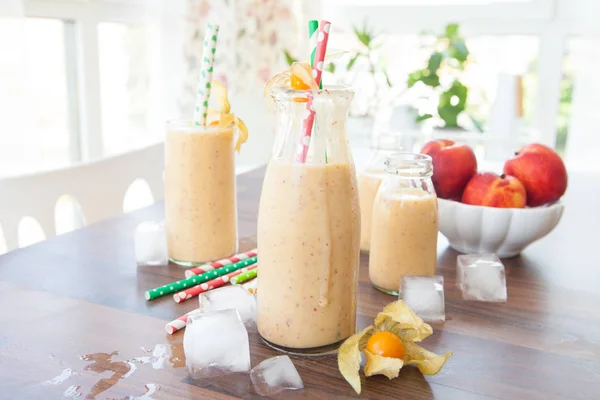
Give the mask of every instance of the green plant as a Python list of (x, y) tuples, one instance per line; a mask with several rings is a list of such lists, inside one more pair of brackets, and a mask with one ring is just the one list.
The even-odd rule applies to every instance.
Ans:
[[(409, 74), (407, 84), (408, 88), (412, 88), (419, 82), (433, 89), (433, 96), (438, 96), (437, 107), (437, 115), (426, 113), (417, 117), (417, 123), (437, 116), (443, 121), (446, 128), (460, 128), (458, 118), (466, 109), (469, 89), (459, 80), (469, 59), (469, 52), (464, 39), (459, 32), (459, 24), (451, 23), (446, 26), (443, 34), (437, 36), (433, 44), (429, 46), (432, 52), (425, 66)], [(480, 125), (472, 119), (476, 129), (480, 129)]]
[(353, 27), (353, 31), (356, 37), (361, 44), (359, 48), (355, 50), (354, 54), (347, 63), (346, 68), (347, 71), (351, 71), (359, 59), (364, 59), (368, 66), (368, 71), (375, 79), (379, 73), (381, 74), (385, 80), (387, 86), (391, 88), (392, 86), (387, 70), (380, 64), (375, 62), (375, 53), (382, 45), (379, 34), (374, 33), (365, 21), (362, 28)]

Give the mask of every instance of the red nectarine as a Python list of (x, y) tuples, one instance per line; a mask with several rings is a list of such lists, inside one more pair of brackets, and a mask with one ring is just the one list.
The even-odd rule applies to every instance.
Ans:
[(421, 148), (421, 153), (426, 154), (432, 157), (433, 169), (433, 174), (432, 179), (438, 198), (460, 200), (464, 189), (468, 182), (477, 173), (477, 161), (474, 153), (470, 147), (464, 144), (458, 144), (450, 140), (441, 139), (428, 142)]
[(527, 194), (527, 205), (533, 207), (556, 201), (565, 193), (568, 181), (566, 168), (560, 156), (552, 149), (541, 144), (534, 143), (524, 147), (517, 152), (515, 157), (506, 162), (504, 168), (504, 173), (510, 175), (514, 176), (520, 180), (526, 188)]
[(510, 176), (499, 176), (493, 173), (477, 173), (468, 183), (463, 193), (462, 202), (467, 204), (503, 208), (524, 208), (526, 204), (526, 191), (524, 186), (517, 178)]

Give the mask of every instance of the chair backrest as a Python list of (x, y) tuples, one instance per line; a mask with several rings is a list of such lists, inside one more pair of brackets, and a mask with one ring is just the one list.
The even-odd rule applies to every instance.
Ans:
[(55, 206), (59, 197), (66, 194), (72, 196), (78, 201), (87, 224), (99, 221), (123, 212), (123, 200), (128, 187), (138, 178), (143, 179), (147, 182), (155, 201), (164, 198), (163, 180), (164, 160), (164, 144), (160, 143), (148, 147), (98, 161), (74, 166), (68, 168), (0, 180), (0, 222), (8, 251), (18, 247), (18, 225), (22, 218), (28, 216), (36, 218), (47, 237), (56, 235), (55, 218)]

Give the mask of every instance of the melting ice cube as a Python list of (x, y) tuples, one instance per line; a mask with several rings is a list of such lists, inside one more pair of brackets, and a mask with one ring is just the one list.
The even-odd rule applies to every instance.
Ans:
[(248, 372), (250, 368), (250, 359), (248, 333), (237, 311), (233, 309), (219, 311), (199, 313), (189, 316), (185, 332), (183, 342), (186, 364), (193, 378), (203, 378), (222, 375), (237, 372)]
[(250, 374), (251, 380), (257, 393), (262, 396), (269, 396), (284, 390), (296, 390), (304, 388), (302, 380), (290, 358), (284, 355), (271, 358), (265, 360), (253, 368)]
[(242, 320), (248, 329), (252, 331), (256, 330), (256, 315), (257, 311), (256, 298), (240, 285), (234, 285), (230, 286), (226, 286), (203, 293), (199, 297), (199, 309), (203, 312), (231, 309), (237, 310)]
[(162, 222), (156, 222), (148, 221), (142, 223), (137, 226), (134, 237), (135, 254), (137, 263), (139, 265), (155, 266), (168, 264), (168, 258), (167, 243), (164, 225)]
[(470, 254), (458, 256), (457, 263), (457, 276), (458, 284), (462, 291), (464, 300), (472, 300), (494, 302), (506, 302), (507, 296), (505, 270), (504, 266), (498, 257), (494, 254)]
[(445, 308), (444, 291), (443, 276), (426, 276), (406, 275), (402, 277), (399, 298), (403, 300), (411, 309), (425, 321), (433, 322), (445, 320)]

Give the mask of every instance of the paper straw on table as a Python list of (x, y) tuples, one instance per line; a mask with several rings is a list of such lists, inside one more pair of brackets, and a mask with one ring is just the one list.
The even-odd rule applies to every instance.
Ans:
[(157, 288), (146, 291), (145, 296), (146, 300), (152, 300), (162, 296), (177, 292), (195, 286), (224, 275), (256, 263), (257, 261), (257, 257), (252, 257), (212, 271), (209, 271), (201, 275), (195, 276), (168, 284)]
[(248, 281), (257, 277), (258, 269), (256, 268), (252, 268), (254, 269), (249, 269), (248, 271), (244, 272), (233, 277), (230, 281), (232, 285), (235, 285), (243, 283)]
[(207, 272), (212, 270), (221, 268), (224, 266), (232, 264), (248, 258), (253, 257), (257, 255), (257, 249), (254, 249), (247, 252), (235, 255), (231, 257), (213, 262), (204, 264), (198, 267), (192, 268), (185, 271), (185, 277), (189, 278), (196, 275), (200, 275)]
[[(327, 21), (322, 20), (319, 24), (317, 32), (317, 39), (316, 46), (313, 69), (313, 77), (317, 85), (321, 85), (321, 78), (324, 66), (324, 63), (331, 23)], [(309, 115), (304, 122), (303, 128), (303, 132), (301, 141), (298, 145), (296, 161), (301, 163), (305, 163), (315, 118), (315, 113), (312, 109), (312, 96), (309, 96), (307, 104), (307, 109), (309, 109)]]
[(199, 77), (197, 94), (196, 95), (196, 102), (194, 114), (194, 121), (196, 125), (206, 125), (208, 109), (208, 104), (210, 96), (216, 49), (219, 29), (219, 25), (214, 25), (209, 23), (206, 28), (203, 47), (203, 52), (201, 62), (201, 69)]
[(184, 301), (199, 295), (200, 294), (208, 291), (225, 285), (238, 276), (246, 273), (256, 269), (257, 265), (255, 264), (248, 267), (242, 268), (217, 278), (211, 280), (201, 284), (182, 291), (177, 293), (173, 295), (174, 300), (176, 303), (180, 303)]
[(258, 278), (256, 278), (252, 280), (242, 284), (242, 287), (252, 294), (256, 294), (257, 292), (258, 282)]
[(186, 327), (187, 323), (188, 317), (192, 315), (198, 314), (201, 312), (199, 309), (195, 309), (176, 319), (166, 324), (165, 327), (166, 332), (171, 335), (180, 330)]

